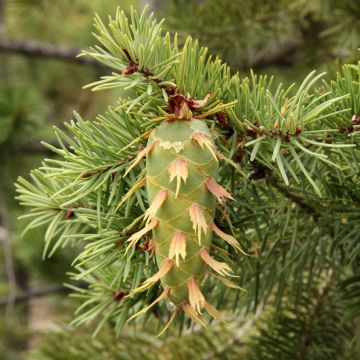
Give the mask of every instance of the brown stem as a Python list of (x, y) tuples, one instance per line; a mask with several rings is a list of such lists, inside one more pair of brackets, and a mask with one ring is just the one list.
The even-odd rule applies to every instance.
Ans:
[(287, 186), (282, 185), (280, 182), (277, 178), (271, 175), (269, 175), (266, 179), (268, 184), (274, 187), (283, 195), (290, 200), (295, 203), (304, 211), (308, 214), (312, 216), (317, 223), (319, 216), (320, 218), (320, 213), (313, 207), (307, 203), (303, 197), (290, 191)]
[(290, 39), (278, 44), (274, 46), (272, 51), (270, 51), (265, 55), (259, 56), (252, 61), (248, 66), (252, 69), (259, 69), (270, 66), (276, 66), (281, 67), (294, 66), (297, 62), (299, 57), (299, 53), (297, 52), (298, 48), (298, 44)]
[(299, 353), (300, 355), (300, 359), (306, 359), (307, 357), (308, 348), (312, 345), (313, 340), (313, 336), (314, 322), (316, 321), (322, 310), (324, 301), (328, 295), (330, 291), (331, 281), (333, 277), (333, 271), (331, 270), (327, 277), (324, 281), (319, 287), (316, 296), (314, 296), (315, 302), (310, 310), (308, 314), (307, 320), (304, 327), (300, 345)]
[(77, 64), (90, 64), (99, 67), (103, 68), (103, 65), (102, 65), (93, 59), (88, 57), (77, 57), (77, 55), (81, 53), (81, 49), (63, 45), (58, 45), (29, 40), (25, 41), (21, 40), (0, 38), (0, 52), (9, 53), (19, 54), (30, 57), (50, 58), (68, 61)]
[(5, 0), (0, 0), (0, 36), (3, 36), (5, 29)]
[[(6, 317), (8, 320), (13, 305), (15, 300), (15, 295), (17, 287), (15, 271), (13, 254), (9, 221), (7, 212), (5, 195), (4, 184), (0, 182), (0, 240), (4, 247), (4, 258), (5, 270), (7, 278), (8, 284), (8, 295), (5, 301), (6, 309)], [(6, 178), (6, 174), (4, 177)]]
[[(68, 293), (72, 291), (72, 290), (68, 288), (63, 285), (55, 285), (47, 287), (36, 289), (25, 292), (18, 294), (14, 297), (14, 304), (18, 304), (19, 303), (28, 301), (33, 298), (59, 293)], [(8, 299), (0, 299), (0, 307), (6, 306), (7, 305)], [(85, 284), (80, 283), (76, 286), (84, 289), (85, 285)]]
[(227, 350), (232, 347), (236, 344), (242, 343), (244, 338), (254, 326), (257, 320), (261, 315), (263, 311), (263, 307), (261, 305), (258, 309), (253, 317), (247, 321), (240, 327), (236, 331), (232, 337), (218, 348), (215, 349), (204, 355), (200, 360), (209, 360), (215, 358), (223, 358)]

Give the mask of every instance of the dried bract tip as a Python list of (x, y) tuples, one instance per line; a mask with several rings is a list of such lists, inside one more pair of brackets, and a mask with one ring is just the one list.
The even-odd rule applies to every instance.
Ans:
[(205, 99), (199, 100), (190, 100), (190, 106), (195, 109), (204, 107), (208, 101), (211, 96), (211, 94), (209, 93), (203, 98)]
[(128, 322), (134, 319), (139, 316), (144, 314), (150, 309), (157, 303), (168, 296), (170, 292), (170, 288), (165, 288), (165, 289), (160, 296), (156, 299), (149, 305), (136, 313), (131, 317), (127, 320)]
[(126, 194), (121, 200), (116, 209), (116, 212), (131, 196), (132, 195), (138, 190), (145, 185), (147, 180), (145, 175), (145, 177), (143, 178), (129, 190)]
[(204, 307), (207, 312), (213, 319), (218, 320), (222, 320), (221, 314), (219, 312), (216, 308), (209, 303), (207, 302), (206, 301)]
[(241, 290), (246, 292), (247, 291), (243, 288), (235, 284), (226, 278), (215, 274), (213, 275), (218, 279), (226, 286), (233, 289)]
[(189, 209), (189, 213), (193, 226), (193, 228), (198, 237), (199, 243), (200, 245), (201, 243), (201, 232), (203, 231), (206, 236), (207, 233), (208, 225), (204, 216), (203, 211), (201, 206), (197, 204), (192, 204)]
[(191, 319), (195, 322), (201, 325), (201, 326), (206, 327), (206, 325), (205, 323), (195, 310), (188, 304), (183, 304), (181, 307), (185, 314)]
[(150, 223), (147, 224), (144, 228), (137, 232), (132, 235), (132, 236), (126, 241), (131, 243), (127, 246), (126, 252), (139, 241), (141, 237), (145, 235), (146, 233), (155, 228), (158, 224), (158, 219), (152, 219)]
[(130, 295), (134, 294), (135, 293), (141, 292), (149, 288), (158, 281), (164, 276), (172, 269), (173, 265), (173, 261), (169, 259), (166, 259), (162, 264), (158, 272), (154, 275), (149, 278), (140, 286), (134, 290), (133, 291)]
[(178, 313), (179, 310), (176, 308), (172, 313), (172, 314), (168, 322), (167, 323), (161, 331), (156, 337), (160, 337), (161, 335), (165, 333), (172, 323), (176, 317)]
[(156, 195), (149, 208), (146, 210), (144, 218), (146, 220), (147, 218), (147, 222), (151, 221), (152, 217), (153, 219), (156, 213), (162, 205), (167, 198), (169, 193), (168, 190), (164, 189), (161, 189)]
[(216, 197), (220, 204), (224, 204), (224, 199), (226, 198), (234, 200), (231, 194), (225, 190), (222, 186), (217, 183), (213, 178), (210, 177), (205, 181), (205, 185), (208, 190)]
[(184, 261), (186, 254), (186, 236), (184, 232), (180, 231), (176, 231), (174, 235), (171, 240), (169, 250), (169, 257), (171, 260), (174, 256), (175, 257), (176, 265), (179, 266), (179, 261), (180, 255)]
[(124, 175), (124, 177), (142, 160), (142, 158), (146, 157), (149, 153), (154, 147), (156, 143), (155, 141), (146, 146), (143, 150), (140, 151), (133, 162), (127, 170)]
[(226, 263), (222, 262), (220, 262), (211, 257), (205, 248), (204, 248), (200, 250), (200, 255), (204, 262), (220, 275), (225, 276), (232, 276), (232, 269)]
[(201, 314), (201, 311), (205, 304), (205, 299), (199, 288), (195, 277), (191, 277), (187, 282), (188, 289), (189, 295), (189, 302), (193, 309), (197, 311), (197, 312)]
[(234, 249), (239, 251), (245, 255), (248, 255), (241, 247), (234, 237), (225, 233), (217, 227), (215, 223), (214, 222), (211, 225), (210, 224), (211, 228), (215, 234), (225, 241), (234, 248)]
[(177, 183), (175, 197), (176, 199), (180, 190), (181, 180), (183, 180), (185, 184), (186, 183), (188, 176), (188, 163), (186, 159), (180, 158), (178, 159), (177, 159), (171, 164), (169, 168), (170, 178), (170, 182), (171, 182), (176, 178)]
[(213, 142), (204, 134), (200, 132), (196, 132), (192, 134), (192, 139), (196, 141), (203, 150), (204, 148), (204, 146), (210, 151), (216, 161), (218, 161), (217, 156), (216, 156)]

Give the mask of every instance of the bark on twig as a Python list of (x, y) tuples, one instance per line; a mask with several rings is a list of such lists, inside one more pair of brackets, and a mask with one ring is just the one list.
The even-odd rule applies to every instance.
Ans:
[(15, 272), (11, 241), (5, 199), (3, 188), (3, 184), (0, 184), (0, 219), (1, 241), (3, 245), (4, 249), (4, 262), (5, 270), (8, 282), (8, 295), (5, 301), (7, 319), (9, 315), (15, 300), (16, 288), (17, 288)]
[(79, 64), (89, 64), (93, 65), (97, 67), (103, 67), (102, 65), (93, 59), (88, 57), (77, 57), (77, 55), (81, 53), (81, 49), (73, 47), (62, 45), (58, 45), (52, 44), (29, 40), (25, 41), (21, 40), (0, 38), (0, 52), (19, 54), (31, 57), (51, 58), (56, 59), (63, 60)]
[(306, 202), (304, 198), (299, 195), (292, 192), (288, 189), (288, 187), (280, 183), (278, 179), (272, 176), (268, 176), (267, 179), (267, 183), (275, 188), (283, 195), (291, 201), (297, 204), (303, 211), (312, 216), (315, 222), (317, 222), (321, 214), (313, 207)]
[(216, 355), (216, 358), (223, 358), (223, 356), (227, 350), (237, 344), (241, 343), (244, 337), (252, 328), (258, 319), (261, 315), (264, 307), (260, 306), (253, 317), (244, 323), (241, 327), (237, 329), (233, 336), (219, 348), (217, 348), (213, 351), (206, 354), (200, 360), (208, 360), (213, 359)]
[[(36, 297), (40, 297), (53, 294), (60, 293), (67, 293), (71, 292), (71, 290), (63, 285), (54, 285), (48, 287), (32, 290), (23, 293), (17, 294), (14, 298), (14, 304), (18, 304), (19, 303), (28, 301)], [(0, 307), (6, 306), (7, 304), (8, 299), (0, 299)], [(84, 285), (80, 283), (79, 287), (84, 287)]]
[(0, 35), (1, 37), (4, 33), (5, 27), (5, 0), (0, 0)]
[[(106, 67), (94, 59), (89, 57), (77, 57), (77, 55), (81, 53), (81, 49), (79, 48), (63, 45), (59, 45), (53, 44), (30, 40), (21, 40), (0, 38), (0, 52), (6, 53), (19, 54), (30, 57), (49, 58), (72, 62), (76, 64), (90, 64), (98, 68), (104, 68)], [(297, 44), (289, 41), (282, 44), (274, 51), (266, 55), (259, 56), (254, 58), (252, 63), (247, 68), (257, 69), (272, 65), (279, 66), (290, 66), (297, 62), (298, 54), (296, 51)], [(1, 7), (0, 9), (0, 34), (1, 32)], [(2, 0), (0, 0), (0, 6)]]
[(298, 51), (299, 44), (291, 40), (286, 40), (276, 46), (275, 45), (273, 50), (267, 54), (254, 59), (250, 65), (250, 68), (255, 69), (259, 69), (270, 66), (286, 67), (290, 66), (294, 66), (299, 60), (300, 55)]

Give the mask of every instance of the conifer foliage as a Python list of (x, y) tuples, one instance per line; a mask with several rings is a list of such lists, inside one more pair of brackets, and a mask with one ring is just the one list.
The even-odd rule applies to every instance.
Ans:
[(114, 71), (87, 87), (94, 91), (121, 89), (120, 100), (95, 121), (84, 121), (78, 113), (66, 127), (66, 131), (55, 129), (59, 147), (43, 144), (59, 155), (32, 172), (30, 181), (20, 178), (17, 184), (19, 202), (32, 210), (23, 217), (30, 219), (25, 231), (41, 226), (46, 227), (44, 256), (50, 256), (61, 247), (72, 246), (78, 253), (74, 261), (73, 281), (81, 280), (88, 285), (85, 289), (70, 285), (82, 301), (73, 324), (81, 325), (98, 318), (96, 334), (109, 320), (119, 333), (126, 322), (144, 314), (159, 319), (160, 329), (174, 323), (183, 324), (187, 318), (206, 326), (206, 316), (221, 319), (220, 310), (244, 312), (269, 302), (296, 301), (313, 282), (317, 284), (331, 271), (334, 283), (357, 274), (360, 252), (356, 242), (359, 231), (358, 193), (354, 187), (359, 178), (360, 63), (345, 65), (334, 81), (322, 80), (324, 74), (310, 73), (301, 84), (285, 88), (265, 76), (241, 77), (190, 37), (179, 47), (177, 37), (163, 32), (161, 24), (146, 9), (140, 14), (133, 10), (129, 18), (119, 9), (107, 26), (96, 16), (95, 22), (98, 45), (80, 55), (92, 57)]

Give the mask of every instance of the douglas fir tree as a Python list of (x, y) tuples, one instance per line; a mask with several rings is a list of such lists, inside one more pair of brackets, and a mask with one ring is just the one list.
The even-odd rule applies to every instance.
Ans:
[[(25, 217), (31, 219), (26, 231), (39, 226), (46, 226), (44, 256), (50, 256), (59, 248), (71, 245), (78, 251), (72, 279), (87, 283), (86, 288), (69, 285), (83, 302), (73, 323), (79, 325), (100, 318), (95, 334), (109, 321), (120, 334), (126, 321), (145, 315), (144, 319), (157, 319), (159, 330), (169, 329), (171, 324), (182, 327), (190, 319), (206, 327), (210, 319), (221, 320), (235, 313), (244, 315), (254, 309), (278, 309), (278, 313), (269, 313), (266, 320), (285, 327), (290, 326), (292, 317), (303, 312), (298, 331), (278, 331), (283, 336), (291, 333), (293, 341), (284, 341), (291, 351), (301, 342), (308, 308), (321, 312), (321, 306), (314, 302), (326, 295), (325, 306), (332, 306), (339, 298), (335, 290), (337, 284), (346, 278), (342, 294), (358, 282), (359, 247), (356, 243), (359, 231), (359, 193), (356, 188), (359, 178), (360, 64), (345, 65), (334, 81), (320, 81), (324, 74), (310, 73), (300, 85), (285, 88), (264, 76), (241, 77), (189, 37), (181, 47), (178, 39), (162, 32), (162, 22), (157, 22), (145, 9), (140, 16), (133, 10), (129, 19), (119, 10), (106, 27), (97, 16), (96, 23), (98, 46), (81, 54), (93, 58), (115, 71), (88, 87), (94, 90), (122, 89), (118, 103), (93, 122), (83, 120), (79, 114), (66, 127), (67, 131), (55, 130), (60, 147), (44, 144), (59, 156), (46, 161), (31, 174), (31, 182), (21, 178), (17, 185), (20, 203), (32, 209)], [(345, 323), (334, 320), (360, 311), (346, 296), (338, 309), (313, 325), (314, 329), (335, 325), (348, 340), (355, 334)], [(253, 339), (255, 359), (272, 342)], [(338, 351), (345, 344), (334, 340), (331, 345)]]

